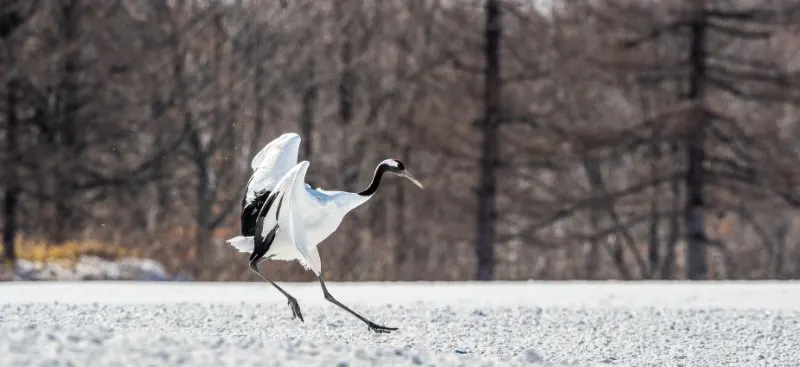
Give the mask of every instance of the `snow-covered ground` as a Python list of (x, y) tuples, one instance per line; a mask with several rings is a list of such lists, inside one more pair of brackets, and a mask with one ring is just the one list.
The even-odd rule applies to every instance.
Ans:
[(34, 280), (60, 281), (89, 280), (116, 280), (149, 281), (182, 280), (181, 278), (169, 275), (163, 265), (154, 260), (141, 258), (123, 258), (115, 260), (107, 259), (95, 256), (82, 256), (68, 266), (57, 261), (49, 262), (30, 261), (23, 259), (17, 260), (11, 277), (15, 280), (29, 281)]
[(341, 301), (381, 324), (400, 327), (394, 334), (371, 334), (364, 324), (324, 300), (316, 283), (280, 283), (299, 300), (306, 321), (293, 320), (285, 299), (269, 285), (260, 283), (126, 282), (9, 282), (0, 284), (0, 366), (73, 366), (94, 365), (139, 366), (265, 366), (460, 365), (521, 365), (728, 366), (800, 366), (800, 282), (653, 283), (522, 282), (518, 283), (330, 283), (327, 288)]

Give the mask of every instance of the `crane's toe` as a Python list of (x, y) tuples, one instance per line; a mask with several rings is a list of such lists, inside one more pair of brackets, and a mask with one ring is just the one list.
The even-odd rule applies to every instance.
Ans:
[(389, 333), (392, 331), (398, 330), (398, 328), (389, 327), (380, 325), (370, 322), (368, 322), (368, 330), (373, 331), (377, 333)]
[(288, 303), (292, 311), (293, 315), (293, 319), (295, 318), (299, 318), (301, 322), (304, 322), (304, 320), (298, 303), (296, 299), (292, 297), (288, 299)]

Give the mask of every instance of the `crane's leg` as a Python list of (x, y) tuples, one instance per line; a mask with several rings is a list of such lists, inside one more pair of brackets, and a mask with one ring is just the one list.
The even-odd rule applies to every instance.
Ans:
[(304, 320), (298, 303), (296, 299), (287, 292), (285, 291), (275, 283), (262, 274), (258, 269), (258, 261), (261, 259), (256, 259), (250, 262), (250, 269), (265, 281), (271, 284), (280, 292), (287, 297), (289, 305), (292, 311), (293, 315), (292, 319), (299, 318), (303, 323)]
[(368, 329), (380, 333), (388, 333), (398, 329), (395, 328), (378, 325), (355, 312), (335, 299), (328, 291), (323, 279), (322, 273), (316, 277), (320, 283), (326, 300), (334, 304), (353, 315), (368, 325)]

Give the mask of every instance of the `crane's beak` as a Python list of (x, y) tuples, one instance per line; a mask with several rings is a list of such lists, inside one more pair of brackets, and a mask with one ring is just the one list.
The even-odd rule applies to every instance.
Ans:
[(424, 189), (424, 188), (423, 184), (414, 177), (408, 170), (404, 170), (402, 174), (402, 176), (408, 179), (416, 185), (422, 189)]

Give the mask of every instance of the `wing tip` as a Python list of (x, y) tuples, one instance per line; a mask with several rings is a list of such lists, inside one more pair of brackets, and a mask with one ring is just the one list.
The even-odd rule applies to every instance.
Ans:
[(282, 150), (288, 147), (295, 152), (295, 157), (299, 151), (301, 137), (298, 133), (292, 132), (288, 132), (282, 134), (265, 145), (254, 157), (251, 161), (251, 168), (254, 170), (260, 167), (268, 152), (277, 147), (280, 146)]

